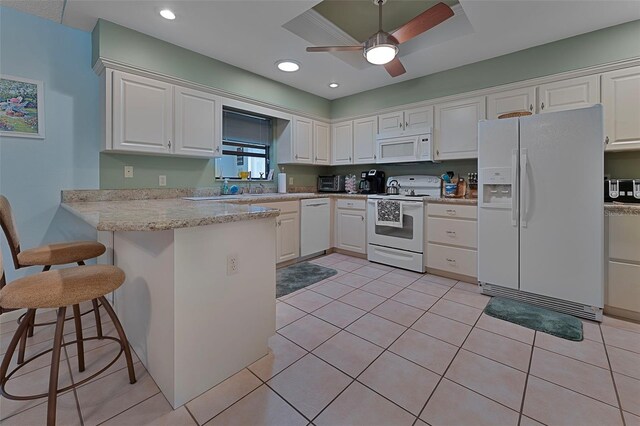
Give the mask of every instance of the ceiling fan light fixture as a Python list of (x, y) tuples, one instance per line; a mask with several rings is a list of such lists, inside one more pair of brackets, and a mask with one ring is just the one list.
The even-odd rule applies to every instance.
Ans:
[(281, 60), (276, 62), (276, 65), (278, 69), (284, 72), (295, 72), (299, 70), (300, 68), (300, 64), (294, 61), (290, 60)]
[(331, 88), (335, 88), (339, 87), (339, 84), (336, 82), (332, 82), (327, 85)]
[(364, 52), (363, 53), (366, 60), (370, 63), (376, 65), (383, 65), (392, 61), (396, 56), (398, 52), (398, 48), (392, 37), (387, 32), (380, 31), (365, 42)]

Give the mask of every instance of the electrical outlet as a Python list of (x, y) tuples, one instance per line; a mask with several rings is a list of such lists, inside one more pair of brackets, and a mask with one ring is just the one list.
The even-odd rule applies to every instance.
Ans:
[(167, 185), (166, 175), (159, 175), (159, 186), (163, 187)]
[(289, 177), (289, 185), (293, 185), (294, 181), (294, 178), (293, 177)]
[(134, 176), (134, 170), (133, 166), (124, 166), (124, 177), (127, 178), (133, 178)]
[(238, 258), (237, 254), (229, 254), (227, 257), (227, 275), (233, 275), (239, 272), (239, 265)]

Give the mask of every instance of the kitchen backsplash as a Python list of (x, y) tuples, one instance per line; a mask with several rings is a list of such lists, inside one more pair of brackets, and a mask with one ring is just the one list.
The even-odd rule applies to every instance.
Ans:
[[(158, 175), (167, 176), (167, 188), (218, 187), (219, 182), (214, 181), (213, 160), (139, 155), (112, 154), (100, 153), (100, 189), (109, 189), (159, 188)], [(305, 192), (310, 188), (315, 188), (317, 175), (338, 174), (354, 174), (359, 178), (361, 172), (374, 168), (385, 171), (386, 176), (414, 174), (440, 175), (447, 171), (453, 171), (463, 177), (472, 172), (477, 172), (477, 160), (457, 160), (438, 163), (382, 164), (333, 166), (280, 165), (276, 171), (287, 173), (288, 180), (293, 177), (293, 184), (287, 184), (292, 189), (296, 188), (296, 192)], [(640, 176), (640, 152), (636, 151), (605, 153), (605, 175), (617, 178), (634, 178)], [(124, 178), (123, 169), (125, 165), (134, 167), (134, 178)], [(248, 182), (247, 185), (256, 185), (260, 182)]]

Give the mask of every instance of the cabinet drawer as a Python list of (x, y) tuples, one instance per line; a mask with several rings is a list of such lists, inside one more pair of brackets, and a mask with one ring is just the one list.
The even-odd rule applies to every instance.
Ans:
[(336, 199), (336, 208), (348, 209), (365, 210), (366, 208), (366, 200), (360, 199)]
[(632, 311), (640, 312), (640, 265), (609, 261), (608, 276), (607, 299), (607, 305)]
[(429, 217), (427, 224), (427, 234), (429, 242), (462, 246), (470, 248), (477, 248), (477, 221), (467, 221), (436, 217)]
[(456, 218), (467, 219), (477, 219), (477, 206), (466, 205), (444, 204), (438, 204), (428, 203), (428, 216), (439, 216)]
[(477, 276), (477, 251), (468, 249), (450, 247), (429, 243), (427, 247), (427, 267), (474, 277)]
[(299, 201), (283, 201), (281, 202), (257, 203), (252, 204), (254, 205), (267, 208), (277, 209), (281, 211), (281, 213), (299, 213)]
[(609, 216), (609, 259), (640, 262), (640, 216), (626, 215), (628, 216)]

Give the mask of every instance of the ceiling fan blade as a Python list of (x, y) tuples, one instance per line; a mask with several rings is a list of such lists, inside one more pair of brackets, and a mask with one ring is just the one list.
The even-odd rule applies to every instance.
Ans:
[(393, 77), (396, 77), (405, 73), (406, 71), (403, 65), (397, 57), (390, 62), (384, 65), (384, 67), (389, 74)]
[(327, 52), (350, 51), (358, 51), (364, 48), (360, 45), (356, 46), (333, 46), (311, 47), (307, 47), (306, 50), (308, 52)]
[(413, 38), (434, 27), (453, 16), (454, 14), (453, 10), (447, 5), (443, 3), (439, 3), (424, 12), (414, 18), (390, 34), (400, 43), (403, 43)]

